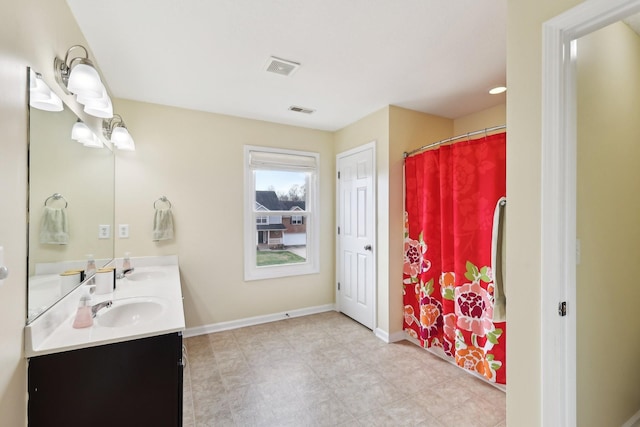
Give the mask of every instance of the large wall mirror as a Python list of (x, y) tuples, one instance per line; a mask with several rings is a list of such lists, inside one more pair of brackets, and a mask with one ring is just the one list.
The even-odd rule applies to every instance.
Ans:
[[(72, 139), (72, 130), (79, 118), (65, 104), (60, 111), (46, 111), (36, 107), (34, 102), (30, 102), (29, 113), (29, 177), (28, 298), (27, 323), (32, 321), (86, 279), (83, 272), (89, 257), (93, 258), (98, 269), (113, 260), (114, 242), (113, 234), (114, 214), (114, 157), (110, 148), (98, 141), (92, 146)], [(28, 70), (30, 88), (47, 84), (32, 70)]]

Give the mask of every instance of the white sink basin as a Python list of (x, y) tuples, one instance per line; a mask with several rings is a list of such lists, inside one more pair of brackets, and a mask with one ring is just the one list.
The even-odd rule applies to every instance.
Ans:
[(166, 306), (166, 302), (160, 298), (152, 297), (137, 297), (118, 300), (115, 300), (110, 308), (104, 308), (99, 311), (96, 320), (97, 324), (106, 327), (126, 327), (149, 322), (157, 318), (165, 312)]
[(163, 278), (165, 275), (165, 273), (160, 271), (147, 271), (135, 272), (125, 275), (125, 279), (132, 281), (140, 281), (155, 280)]

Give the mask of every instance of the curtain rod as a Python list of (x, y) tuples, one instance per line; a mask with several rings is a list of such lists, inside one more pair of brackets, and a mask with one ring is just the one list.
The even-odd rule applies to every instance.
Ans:
[(506, 129), (506, 125), (500, 125), (498, 126), (491, 127), (476, 131), (470, 132), (457, 136), (445, 139), (429, 144), (423, 146), (417, 149), (408, 152), (404, 152), (404, 159), (414, 154), (427, 149), (460, 139), (480, 134), (488, 134), (486, 133), (499, 130)]

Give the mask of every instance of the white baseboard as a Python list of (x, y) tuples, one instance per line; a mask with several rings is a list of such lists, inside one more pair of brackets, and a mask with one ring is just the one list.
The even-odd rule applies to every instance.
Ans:
[(375, 336), (387, 343), (389, 343), (389, 334), (385, 331), (381, 329), (377, 328), (374, 331)]
[(623, 424), (622, 427), (633, 427), (637, 425), (638, 422), (639, 424), (640, 418), (640, 409), (639, 411), (635, 413), (632, 417)]
[(311, 307), (283, 312), (247, 318), (195, 327), (186, 329), (183, 334), (185, 338), (239, 328), (292, 318), (336, 310), (335, 304), (327, 304), (327, 305)]
[(375, 332), (376, 337), (387, 343), (391, 343), (401, 341), (406, 339), (406, 335), (403, 331), (392, 333), (391, 335), (387, 332), (377, 327), (374, 332)]

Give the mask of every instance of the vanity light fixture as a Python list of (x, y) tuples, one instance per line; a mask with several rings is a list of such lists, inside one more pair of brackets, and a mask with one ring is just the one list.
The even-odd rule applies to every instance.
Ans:
[[(84, 110), (86, 113), (99, 118), (109, 118), (113, 117), (113, 112), (112, 103), (98, 72), (90, 60), (87, 49), (80, 45), (74, 45), (68, 49), (63, 60), (57, 57), (54, 60), (54, 69), (56, 80), (66, 93), (76, 95), (76, 100), (85, 106)], [(84, 51), (84, 56), (78, 56), (70, 58), (70, 53), (75, 49), (80, 49)]]
[(98, 98), (89, 98), (78, 95), (76, 98), (78, 102), (85, 105), (84, 110), (87, 114), (104, 119), (113, 117), (113, 108), (111, 100), (106, 91), (106, 89), (103, 89), (103, 95)]
[(62, 101), (56, 94), (52, 92), (48, 85), (43, 80), (41, 74), (30, 70), (30, 82), (29, 105), (35, 108), (47, 111), (57, 112), (63, 110), (63, 106)]
[(72, 126), (71, 138), (84, 145), (88, 147), (102, 148), (103, 144), (95, 134), (85, 123), (78, 119), (76, 123)]
[(121, 150), (135, 151), (135, 144), (121, 116), (115, 113), (112, 118), (103, 120), (103, 132), (106, 138), (117, 148)]
[(79, 142), (83, 142), (85, 140), (91, 139), (91, 136), (93, 133), (85, 123), (78, 119), (73, 125), (71, 134), (71, 138)]

